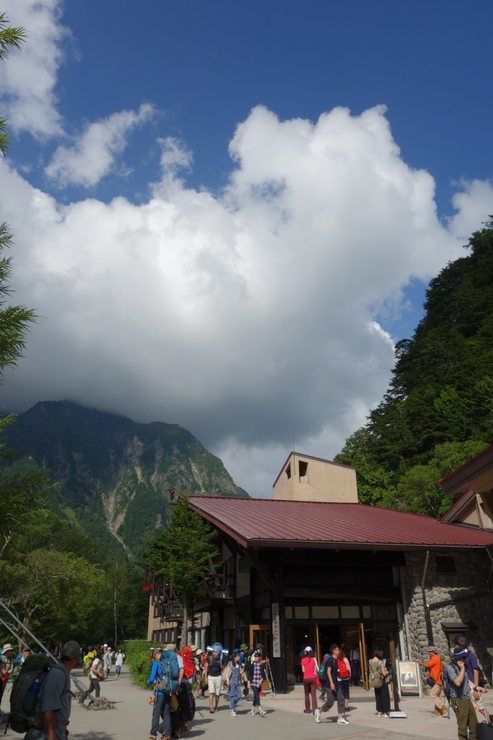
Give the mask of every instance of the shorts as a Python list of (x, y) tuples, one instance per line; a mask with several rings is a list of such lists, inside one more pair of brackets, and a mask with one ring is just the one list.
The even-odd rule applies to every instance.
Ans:
[(208, 676), (208, 686), (209, 694), (213, 694), (220, 695), (221, 686), (222, 682), (222, 676)]

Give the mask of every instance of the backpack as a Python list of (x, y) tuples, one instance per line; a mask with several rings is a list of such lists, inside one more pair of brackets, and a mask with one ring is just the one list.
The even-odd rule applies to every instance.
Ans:
[(179, 667), (176, 651), (172, 650), (165, 650), (162, 654), (159, 665), (160, 669), (161, 680), (156, 687), (158, 691), (170, 694), (175, 694), (178, 687)]
[(195, 699), (193, 695), (192, 688), (188, 681), (183, 681), (180, 687), (180, 691), (178, 697), (179, 705), (183, 719), (187, 722), (193, 721), (195, 714)]
[(345, 659), (339, 659), (337, 660), (338, 666), (339, 677), (343, 680), (350, 678), (351, 675), (348, 669), (346, 664)]
[(322, 663), (322, 664), (319, 668), (317, 674), (317, 678), (319, 682), (323, 687), (327, 681), (327, 661), (326, 661)]
[[(450, 698), (451, 684), (449, 676), (447, 669), (447, 666), (445, 666), (442, 672), (442, 685), (443, 691), (448, 701), (450, 702)], [(460, 675), (457, 671), (456, 676)], [(453, 663), (449, 665), (454, 665)]]
[[(38, 729), (44, 729), (41, 711), (36, 711), (38, 697), (42, 684), (49, 671), (57, 669), (48, 656), (39, 653), (26, 659), (13, 683), (10, 700), (10, 710), (9, 725), (15, 732), (24, 734), (32, 727)], [(69, 689), (66, 681), (64, 689), (64, 693)]]
[(369, 686), (372, 688), (381, 688), (384, 682), (384, 678), (383, 674), (381, 670), (381, 661), (377, 664), (376, 668), (372, 668), (372, 662), (370, 662), (369, 669)]
[(196, 670), (196, 666), (190, 647), (187, 646), (177, 653), (182, 657), (184, 664), (184, 678), (188, 679), (192, 678), (195, 674)]

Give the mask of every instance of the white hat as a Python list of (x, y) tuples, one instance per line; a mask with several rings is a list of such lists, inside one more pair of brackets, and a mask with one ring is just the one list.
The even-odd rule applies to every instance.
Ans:
[(305, 652), (313, 652), (312, 648), (310, 646), (306, 646), (304, 649)]
[(9, 643), (7, 643), (3, 645), (2, 652), (5, 652), (9, 650), (13, 650), (13, 648), (11, 644)]

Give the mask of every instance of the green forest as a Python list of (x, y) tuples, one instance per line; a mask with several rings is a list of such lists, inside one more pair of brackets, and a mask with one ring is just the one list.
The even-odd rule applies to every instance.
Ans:
[(365, 503), (440, 517), (452, 505), (453, 499), (443, 493), (437, 482), (493, 442), (493, 221), (489, 221), (482, 230), (475, 232), (464, 247), (466, 255), (448, 264), (431, 282), (426, 294), (425, 313), (411, 339), (402, 340), (396, 345), (395, 364), (389, 386), (382, 401), (369, 415), (365, 425), (348, 438), (336, 461), (356, 468), (360, 500)]

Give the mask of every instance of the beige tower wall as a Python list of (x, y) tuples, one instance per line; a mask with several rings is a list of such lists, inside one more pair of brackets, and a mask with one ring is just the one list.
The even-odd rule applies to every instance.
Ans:
[(291, 453), (274, 485), (274, 499), (286, 500), (358, 503), (358, 497), (356, 481), (356, 472), (353, 468), (321, 459), (295, 453)]

